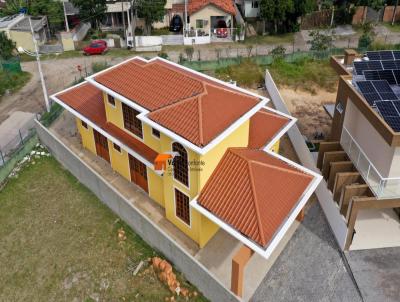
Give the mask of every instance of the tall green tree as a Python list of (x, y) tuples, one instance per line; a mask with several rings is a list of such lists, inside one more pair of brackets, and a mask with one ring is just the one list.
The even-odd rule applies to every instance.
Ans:
[(14, 51), (16, 49), (16, 45), (15, 42), (8, 38), (5, 32), (1, 30), (0, 35), (0, 58), (4, 60), (7, 60), (13, 57)]
[(101, 20), (102, 20), (105, 15), (107, 8), (106, 4), (106, 0), (73, 0), (71, 1), (75, 7), (79, 8), (79, 16), (81, 20), (85, 22), (89, 22), (96, 28), (98, 28)]
[(62, 2), (51, 0), (32, 0), (29, 7), (29, 13), (33, 16), (37, 16), (42, 15), (47, 16), (50, 27), (53, 31), (62, 27), (64, 22), (64, 18)]
[(293, 0), (278, 0), (280, 1), (272, 0), (260, 0), (260, 15), (263, 20), (274, 23), (274, 30), (276, 34), (278, 31), (278, 24), (286, 21), (288, 14), (295, 12), (294, 11), (294, 4)]
[(138, 16), (142, 18), (144, 18), (145, 23), (144, 34), (146, 35), (150, 35), (151, 33), (152, 24), (155, 22), (162, 21), (165, 14), (165, 10), (166, 0), (138, 0)]
[(7, 0), (6, 3), (5, 7), (0, 10), (0, 14), (1, 16), (17, 14), (19, 12), (20, 8), (27, 7), (28, 7), (28, 3), (29, 4), (27, 0)]
[(373, 8), (373, 9), (378, 10), (382, 8), (385, 4), (385, 0), (357, 0), (355, 4), (358, 6), (367, 6)]

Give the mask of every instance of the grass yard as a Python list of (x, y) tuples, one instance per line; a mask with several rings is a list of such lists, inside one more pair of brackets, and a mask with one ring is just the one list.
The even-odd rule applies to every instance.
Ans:
[(295, 88), (301, 88), (308, 91), (312, 91), (316, 86), (324, 89), (330, 92), (334, 92), (336, 88), (338, 77), (336, 73), (330, 65), (329, 60), (316, 60), (308, 58), (300, 58), (291, 63), (279, 60), (268, 66), (270, 72), (277, 85), (284, 85)]
[(287, 34), (271, 35), (259, 35), (248, 37), (245, 39), (244, 43), (247, 44), (253, 44), (251, 45), (258, 44), (280, 44), (293, 43), (294, 41), (294, 33), (285, 33)]
[(31, 74), (27, 72), (10, 72), (0, 71), (0, 100), (1, 102), (1, 97), (5, 94), (7, 90), (11, 93), (13, 93), (17, 91), (23, 87), (30, 79), (31, 78)]
[[(151, 265), (144, 265), (137, 276), (133, 276), (132, 272), (141, 260), (145, 261), (156, 254), (150, 247), (69, 173), (60, 166), (52, 157), (35, 160), (24, 168), (17, 177), (10, 180), (0, 192), (0, 301), (153, 301), (163, 301), (172, 296), (167, 287), (159, 281)], [(177, 273), (180, 284), (192, 292), (196, 289), (186, 282), (181, 275)], [(119, 228), (125, 229), (127, 239), (122, 241), (117, 237)], [(190, 301), (207, 301), (202, 296), (190, 297)], [(186, 299), (175, 297), (175, 301), (186, 301)]]
[(391, 31), (396, 33), (400, 33), (400, 23), (396, 23), (393, 25), (390, 23), (385, 23), (387, 22), (383, 23), (383, 25)]
[(317, 60), (306, 58), (300, 58), (291, 63), (281, 60), (277, 60), (270, 65), (259, 65), (251, 60), (243, 60), (241, 64), (215, 69), (215, 75), (219, 78), (226, 81), (231, 79), (236, 81), (239, 85), (253, 88), (256, 86), (263, 84), (265, 68), (268, 68), (278, 86), (283, 85), (297, 89), (300, 88), (311, 92), (315, 87), (319, 87), (331, 91), (335, 90), (338, 78), (333, 69), (331, 68), (328, 60)]

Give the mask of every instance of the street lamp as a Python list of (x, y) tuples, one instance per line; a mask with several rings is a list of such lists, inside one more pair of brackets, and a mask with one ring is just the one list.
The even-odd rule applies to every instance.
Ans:
[(45, 101), (46, 107), (47, 112), (50, 112), (50, 105), (49, 101), (46, 87), (42, 70), (38, 48), (37, 42), (34, 35), (34, 32), (31, 20), (31, 19), (30, 15), (28, 18), (32, 36), (33, 43), (35, 48), (35, 53), (28, 51), (21, 47), (18, 47), (18, 51), (21, 53), (24, 53), (28, 55), (36, 58), (39, 73)]

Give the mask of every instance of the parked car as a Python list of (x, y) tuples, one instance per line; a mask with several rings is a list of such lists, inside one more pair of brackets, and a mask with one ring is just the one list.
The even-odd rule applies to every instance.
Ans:
[(219, 20), (217, 24), (216, 34), (218, 38), (227, 38), (228, 36), (228, 30), (226, 22), (223, 20)]
[(169, 31), (170, 30), (172, 32), (181, 32), (183, 25), (183, 23), (181, 17), (179, 15), (175, 15), (172, 19), (170, 23)]
[(83, 50), (84, 54), (87, 55), (103, 54), (108, 51), (107, 42), (106, 42), (102, 40), (95, 40), (91, 42), (89, 46), (86, 46)]

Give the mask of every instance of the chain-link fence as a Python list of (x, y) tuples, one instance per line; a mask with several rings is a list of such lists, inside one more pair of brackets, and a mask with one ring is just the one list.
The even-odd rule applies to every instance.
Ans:
[[(185, 66), (193, 69), (199, 71), (208, 71), (239, 64), (245, 59), (249, 59), (253, 60), (257, 64), (266, 66), (272, 64), (275, 58), (271, 55), (261, 55), (251, 56), (251, 54), (247, 56), (238, 56), (236, 57), (224, 56), (224, 52), (221, 52), (218, 60), (208, 61), (185, 61), (180, 63)], [(288, 53), (284, 56), (284, 60), (288, 62), (293, 62), (300, 59), (305, 58), (309, 58), (321, 60), (330, 58), (333, 55), (341, 55), (345, 52), (343, 48), (334, 48), (324, 51), (300, 51)], [(365, 48), (364, 50), (359, 49), (359, 53), (365, 52)]]

